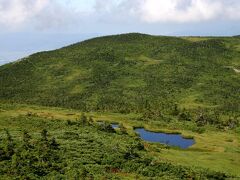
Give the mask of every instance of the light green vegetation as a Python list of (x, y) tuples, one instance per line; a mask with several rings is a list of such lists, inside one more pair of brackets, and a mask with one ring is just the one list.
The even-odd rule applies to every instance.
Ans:
[(159, 115), (166, 117), (171, 115), (176, 103), (181, 113), (184, 107), (191, 119), (195, 119), (199, 114), (198, 112), (203, 112), (208, 116), (212, 113), (219, 114), (220, 119), (227, 120), (231, 118), (236, 119), (239, 115), (239, 99), (240, 80), (239, 73), (235, 73), (239, 68), (240, 53), (237, 48), (240, 42), (238, 37), (186, 37), (182, 38), (158, 36), (153, 36), (135, 33), (121, 35), (96, 38), (53, 51), (37, 53), (15, 63), (11, 63), (0, 67), (0, 98), (2, 101), (34, 104), (78, 109), (84, 111), (90, 111), (147, 114), (152, 118), (149, 113), (155, 114), (155, 118), (160, 118)]
[(200, 37), (180, 37), (183, 39), (193, 42), (206, 41), (211, 39), (212, 38), (213, 40), (213, 37), (202, 37), (198, 36)]
[[(149, 122), (138, 120), (139, 116), (135, 114), (131, 114), (101, 113), (90, 112), (85, 115), (93, 117), (95, 122), (102, 121), (122, 123), (127, 129), (129, 135), (132, 139), (136, 135), (133, 130), (133, 127), (144, 127), (149, 130), (157, 132), (176, 133), (181, 133), (186, 137), (193, 137), (196, 142), (193, 146), (186, 150), (182, 150), (174, 148), (164, 148), (161, 144), (144, 142), (147, 152), (152, 157), (160, 161), (169, 162), (180, 165), (199, 168), (207, 168), (211, 170), (218, 171), (237, 176), (240, 176), (240, 131), (236, 130), (228, 131), (219, 131), (212, 127), (206, 127), (206, 131), (200, 134), (187, 129), (187, 125), (185, 124), (180, 125), (159, 123), (155, 121)], [(11, 118), (16, 118), (20, 115), (25, 116), (28, 114), (34, 114), (35, 117), (46, 119), (48, 121), (54, 121), (58, 118), (62, 122), (66, 122), (66, 120), (75, 120), (80, 118), (81, 112), (74, 110), (58, 108), (53, 108), (37, 106), (21, 105), (16, 105), (2, 104), (1, 107), (0, 117), (2, 124), (0, 129), (7, 128), (13, 132), (17, 129), (28, 129), (25, 123), (16, 122), (9, 124), (4, 123), (4, 120)], [(34, 132), (40, 131), (41, 127), (30, 127), (31, 129), (34, 128)], [(63, 131), (57, 129), (54, 131)], [(131, 177), (130, 173), (129, 175), (124, 175)]]
[[(53, 51), (36, 53), (19, 61), (0, 66), (0, 130), (7, 128), (14, 138), (17, 144), (21, 144), (21, 132), (26, 128), (37, 143), (41, 129), (46, 128), (52, 136), (56, 137), (63, 149), (67, 148), (65, 160), (67, 167), (60, 176), (73, 177), (77, 174), (87, 173), (88, 178), (96, 178), (145, 179), (149, 178), (188, 179), (224, 178), (226, 176), (215, 171), (223, 172), (229, 175), (240, 176), (240, 136), (240, 73), (237, 72), (240, 68), (240, 37), (176, 37), (154, 36), (135, 33), (95, 38)], [(193, 146), (186, 150), (171, 148), (158, 144), (143, 142), (136, 138), (134, 127), (142, 127), (151, 131), (173, 133), (180, 133), (185, 137), (194, 138), (196, 142)], [(104, 132), (109, 130), (108, 124), (104, 127), (99, 127), (98, 121), (109, 122), (116, 122), (122, 124), (125, 130), (117, 129), (115, 133)], [(84, 126), (79, 125), (82, 112), (93, 119), (93, 124)], [(135, 153), (133, 160), (125, 159), (124, 153), (130, 154), (128, 146), (133, 144)], [(122, 147), (119, 154), (111, 149), (119, 142)], [(11, 168), (12, 159), (8, 155), (8, 163), (4, 162), (2, 166)], [(144, 143), (145, 150), (139, 149), (135, 143)], [(42, 156), (35, 151), (38, 147), (38, 142), (33, 149), (34, 156)], [(109, 158), (101, 151), (103, 150), (113, 155)], [(95, 148), (95, 154), (88, 149)], [(75, 168), (71, 171), (72, 166), (81, 168)], [(48, 177), (57, 177), (52, 174)], [(93, 157), (88, 162), (89, 156)], [(49, 171), (48, 166), (45, 171)]]
[[(0, 148), (0, 179), (7, 179), (17, 178), (30, 179), (38, 179), (42, 177), (49, 179), (55, 178), (72, 179), (92, 178), (99, 179), (105, 178), (110, 179), (178, 179), (201, 178), (205, 179), (212, 178), (218, 178), (222, 179), (227, 176), (223, 173), (214, 171), (205, 168), (200, 165), (195, 167), (173, 163), (163, 157), (165, 146), (144, 142), (139, 139), (135, 133), (130, 129), (130, 125), (136, 116), (132, 115), (122, 116), (119, 114), (107, 114), (89, 113), (94, 116), (94, 120), (122, 122), (127, 126), (132, 133), (126, 134), (118, 130), (116, 132), (112, 129), (97, 123), (89, 120), (83, 120), (85, 116), (79, 116), (79, 112), (66, 109), (52, 108), (34, 106), (1, 104), (0, 121), (0, 139), (1, 143)], [(47, 129), (48, 133), (47, 138), (50, 140), (44, 140), (43, 129)], [(7, 138), (4, 129), (7, 129), (11, 136)], [(230, 177), (235, 174), (225, 173)], [(28, 134), (23, 135), (27, 130)], [(8, 152), (13, 152), (9, 155), (8, 156)], [(40, 135), (42, 130), (42, 138)], [(55, 140), (51, 140), (54, 136)], [(125, 120), (129, 118), (132, 120)]]

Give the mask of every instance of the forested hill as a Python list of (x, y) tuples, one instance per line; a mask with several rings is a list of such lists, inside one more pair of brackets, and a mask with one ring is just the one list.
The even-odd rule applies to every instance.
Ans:
[(83, 111), (92, 111), (130, 113), (141, 113), (151, 117), (155, 117), (172, 115), (176, 115), (183, 110), (187, 114), (202, 111), (219, 113), (223, 115), (239, 116), (240, 90), (240, 39), (237, 37), (211, 37), (207, 38), (203, 37), (176, 37), (154, 36), (135, 33), (95, 38), (53, 51), (36, 53), (24, 59), (0, 67), (0, 101), (2, 101), (64, 107), (79, 109)]

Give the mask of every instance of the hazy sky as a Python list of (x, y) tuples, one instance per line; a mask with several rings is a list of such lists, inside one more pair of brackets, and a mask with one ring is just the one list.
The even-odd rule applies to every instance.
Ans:
[(19, 58), (37, 51), (53, 49), (91, 37), (101, 35), (131, 32), (140, 32), (161, 35), (231, 35), (240, 34), (240, 0), (0, 0), (0, 64)]

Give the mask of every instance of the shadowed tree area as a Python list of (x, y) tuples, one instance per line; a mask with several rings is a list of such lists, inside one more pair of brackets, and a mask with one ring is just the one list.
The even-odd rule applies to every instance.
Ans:
[[(8, 178), (23, 179), (34, 179), (45, 178), (50, 179), (54, 178), (67, 179), (94, 179), (111, 178), (121, 179), (121, 177), (150, 178), (162, 177), (162, 179), (187, 179), (202, 178), (223, 179), (229, 176), (226, 174), (199, 168), (194, 168), (178, 165), (165, 161), (157, 161), (149, 155), (140, 139), (128, 135), (125, 131), (117, 133), (109, 124), (105, 123), (101, 124), (97, 123), (90, 123), (87, 119), (85, 124), (79, 123), (79, 120), (73, 121), (46, 120), (41, 118), (20, 116), (11, 120), (20, 126), (12, 132), (16, 136), (12, 136), (10, 131), (6, 129), (0, 132), (0, 179)], [(20, 130), (21, 121), (32, 132), (31, 134), (24, 130)], [(39, 129), (48, 127), (51, 134), (45, 129), (41, 130)], [(9, 127), (13, 127), (13, 124), (9, 124)]]

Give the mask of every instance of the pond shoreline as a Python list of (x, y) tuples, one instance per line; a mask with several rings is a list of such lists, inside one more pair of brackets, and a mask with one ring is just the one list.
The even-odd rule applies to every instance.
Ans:
[(154, 130), (150, 128), (148, 128), (145, 126), (133, 126), (133, 130), (137, 129), (138, 128), (143, 128), (148, 131), (150, 132), (157, 133), (173, 134), (177, 134), (180, 135), (186, 139), (195, 139), (194, 136), (189, 135), (185, 135), (181, 132), (173, 130), (168, 129), (162, 130), (164, 129), (154, 129)]
[[(158, 143), (169, 146), (173, 147), (177, 147), (181, 149), (187, 149), (196, 143), (196, 142), (193, 137), (192, 139), (190, 136), (186, 137), (184, 137), (181, 133), (177, 132), (170, 132), (156, 131), (149, 130), (141, 126), (133, 126), (132, 128), (134, 131), (142, 140), (153, 143)], [(119, 124), (115, 122), (113, 123), (111, 123), (112, 128), (115, 129), (119, 128)]]

